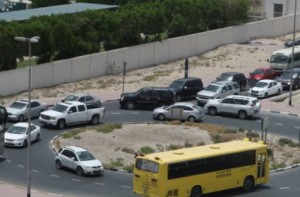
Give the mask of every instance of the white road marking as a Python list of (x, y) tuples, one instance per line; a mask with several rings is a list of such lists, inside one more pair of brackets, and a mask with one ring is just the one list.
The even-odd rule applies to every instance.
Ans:
[(34, 170), (31, 171), (38, 173), (40, 172), (40, 171), (32, 169)]
[(57, 175), (51, 174), (50, 176), (55, 178), (59, 178), (59, 176)]
[(299, 129), (300, 129), (300, 126), (294, 126), (294, 128)]
[(117, 115), (122, 114), (119, 112), (114, 112), (110, 114)]
[(81, 180), (77, 179), (71, 179), (72, 181), (81, 182)]
[(279, 123), (274, 123), (279, 126), (283, 126), (285, 124)]
[(17, 166), (21, 168), (24, 168), (24, 166), (19, 164)]
[(122, 185), (119, 187), (131, 189), (133, 187), (129, 186)]
[(9, 163), (12, 163), (12, 161), (7, 159), (6, 161)]
[(94, 183), (97, 185), (106, 185), (104, 183), (96, 182)]
[(280, 189), (282, 190), (289, 189), (291, 188), (289, 187), (281, 187)]

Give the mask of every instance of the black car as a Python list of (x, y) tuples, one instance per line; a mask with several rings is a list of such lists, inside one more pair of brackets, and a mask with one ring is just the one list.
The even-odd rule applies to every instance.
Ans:
[(6, 108), (4, 106), (0, 106), (0, 126), (1, 124), (2, 128), (5, 128), (6, 123), (8, 119), (8, 114)]
[(169, 105), (175, 102), (175, 93), (171, 90), (169, 88), (161, 87), (146, 87), (141, 89), (136, 92), (128, 93), (123, 93), (121, 96), (120, 100), (119, 100), (121, 108), (129, 109), (142, 108), (154, 109), (154, 108), (165, 105)]
[(219, 75), (221, 76), (217, 77), (217, 81), (234, 81), (238, 83), (240, 87), (241, 91), (245, 89), (247, 85), (247, 80), (244, 74), (239, 72), (225, 72), (221, 74)]
[(176, 93), (176, 101), (179, 101), (187, 99), (195, 99), (196, 97), (197, 92), (201, 91), (203, 88), (203, 84), (201, 79), (199, 78), (193, 77), (191, 77), (187, 78), (181, 78), (174, 81), (170, 84), (169, 88)]
[[(289, 68), (288, 70), (284, 70), (280, 77), (276, 78), (276, 80), (282, 84), (283, 89), (289, 89), (290, 87), (290, 83), (291, 71)], [(292, 82), (292, 89), (295, 90), (296, 90), (300, 88), (300, 68), (295, 68), (293, 69)]]
[[(287, 40), (284, 44), (285, 47), (292, 47), (293, 45), (293, 40)], [(294, 46), (300, 45), (300, 37), (296, 38), (295, 39)]]

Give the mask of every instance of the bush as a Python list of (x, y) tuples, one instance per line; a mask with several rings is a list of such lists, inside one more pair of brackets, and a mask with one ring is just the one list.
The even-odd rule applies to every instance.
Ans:
[(180, 145), (170, 144), (169, 147), (168, 145), (166, 149), (169, 150), (176, 150), (182, 148), (182, 146)]
[(212, 134), (211, 137), (212, 137), (212, 141), (215, 143), (219, 143), (224, 142), (224, 140), (222, 136), (223, 135), (217, 134)]
[(123, 168), (123, 170), (127, 171), (129, 173), (133, 173), (134, 165), (132, 164), (130, 165), (125, 165)]
[(124, 152), (129, 154), (133, 154), (136, 152), (132, 149), (128, 148), (122, 148), (122, 152)]
[(280, 138), (279, 140), (279, 144), (282, 146), (289, 145), (287, 146), (293, 147), (297, 147), (298, 145), (299, 144), (290, 139), (284, 138)]
[(97, 127), (96, 126), (96, 131), (99, 132), (105, 133), (109, 133), (115, 130), (115, 129), (119, 129), (123, 127), (122, 126), (121, 124), (103, 124), (105, 125), (101, 125)]
[(250, 130), (250, 132), (249, 130), (246, 134), (246, 137), (251, 138), (259, 138), (259, 133), (255, 132)]
[(156, 151), (154, 149), (148, 146), (144, 146), (146, 147), (142, 147), (139, 152), (143, 154), (148, 154), (153, 153)]

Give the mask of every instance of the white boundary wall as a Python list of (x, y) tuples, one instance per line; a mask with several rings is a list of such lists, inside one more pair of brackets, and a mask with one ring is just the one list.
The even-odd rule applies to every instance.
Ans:
[[(249, 23), (238, 26), (229, 27), (185, 36), (164, 40), (160, 42), (155, 42), (98, 53), (39, 65), (32, 67), (32, 88), (37, 88), (50, 87), (55, 85), (87, 79), (106, 75), (118, 72), (122, 72), (123, 63), (127, 62), (126, 70), (131, 70), (185, 58), (186, 57), (197, 55), (213, 49), (220, 46), (235, 43), (244, 43), (257, 38), (270, 37), (278, 36), (288, 34), (293, 32), (293, 15), (290, 15), (281, 17)], [(6, 96), (28, 90), (28, 68), (24, 68), (6, 71), (0, 73), (0, 96)], [(300, 21), (300, 13), (295, 20)], [(296, 31), (300, 31), (300, 27), (296, 27)]]

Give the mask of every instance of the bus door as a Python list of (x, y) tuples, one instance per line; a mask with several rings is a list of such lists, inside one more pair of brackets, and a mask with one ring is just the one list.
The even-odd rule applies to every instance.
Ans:
[(267, 158), (267, 152), (258, 152), (257, 157), (257, 184), (264, 183), (266, 182), (267, 178), (267, 171), (266, 173), (267, 168), (266, 165), (268, 165)]

